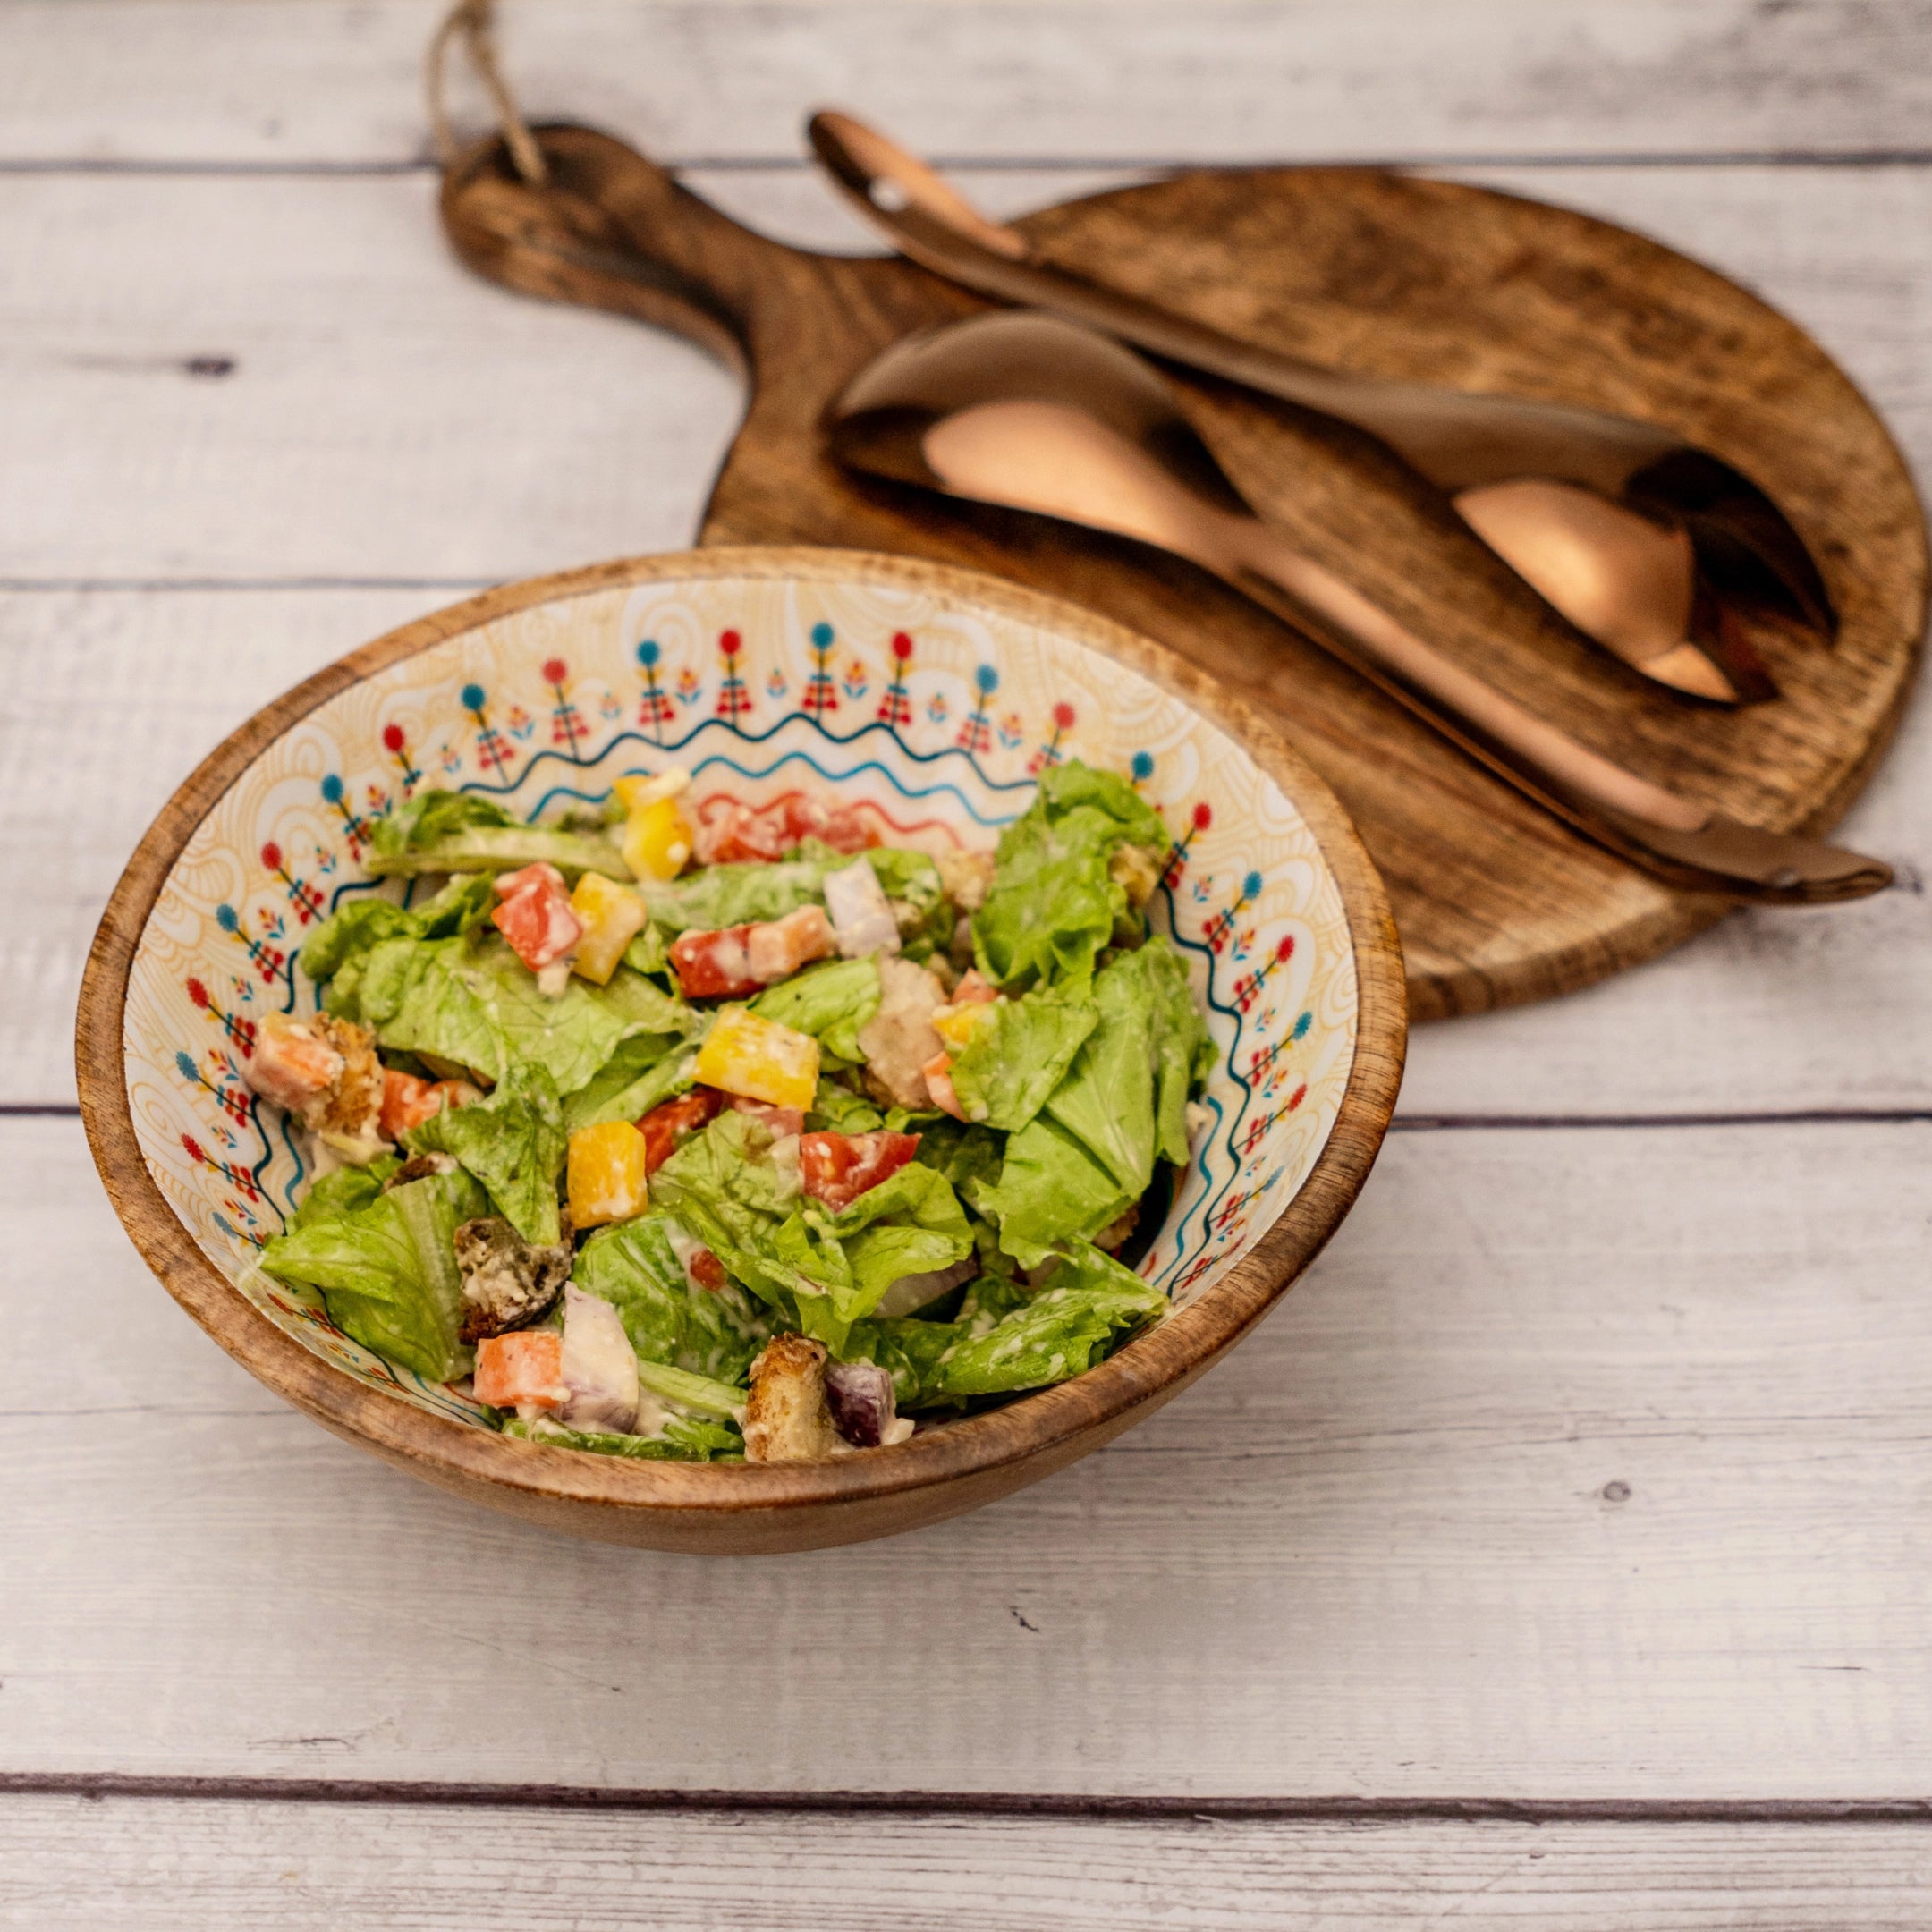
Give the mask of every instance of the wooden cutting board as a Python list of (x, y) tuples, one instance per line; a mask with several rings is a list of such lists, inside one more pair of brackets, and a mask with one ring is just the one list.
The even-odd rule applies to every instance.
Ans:
[[(1737, 817), (1782, 829), (1824, 829), (1843, 814), (1887, 741), (1916, 665), (1927, 609), (1926, 526), (1899, 452), (1852, 383), (1803, 331), (1737, 285), (1658, 244), (1589, 217), (1484, 190), (1357, 168), (1198, 172), (1050, 208), (1018, 225), (1056, 259), (1253, 339), (1354, 370), (1585, 403), (1668, 424), (1731, 461), (1773, 493), (1814, 551), (1843, 620), (1834, 648), (1754, 625), (1782, 699), (1734, 713), (1696, 706), (1651, 686), (1553, 620), (1428, 490), (1366, 437), (1208, 378), (1175, 377), (1190, 414), (1250, 498), (1317, 557), (1587, 741)], [(1275, 718), (1349, 807), (1385, 879), (1406, 953), (1412, 1016), (1434, 1017), (1553, 996), (1654, 956), (1722, 917), (1724, 902), (1660, 887), (1530, 805), (1305, 641), (1194, 568), (1129, 542), (852, 476), (826, 460), (818, 426), (826, 404), (872, 355), (898, 336), (988, 306), (907, 261), (809, 255), (746, 231), (620, 142), (585, 128), (538, 129), (550, 182), (526, 186), (494, 140), (462, 157), (445, 178), (443, 218), (460, 255), (478, 271), (528, 293), (609, 309), (687, 334), (744, 372), (750, 403), (702, 520), (701, 544), (815, 542), (973, 565), (1086, 605), (1198, 659)]]

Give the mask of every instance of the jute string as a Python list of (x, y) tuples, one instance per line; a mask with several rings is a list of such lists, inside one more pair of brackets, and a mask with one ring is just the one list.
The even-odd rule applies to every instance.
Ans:
[(544, 157), (506, 85), (498, 63), (494, 33), (494, 0), (457, 0), (432, 39), (426, 57), (425, 81), (428, 106), (437, 151), (445, 167), (455, 159), (460, 148), (448, 119), (445, 94), (445, 70), (449, 47), (461, 36), (471, 64), (491, 100), (515, 168), (526, 182), (541, 186), (548, 180)]

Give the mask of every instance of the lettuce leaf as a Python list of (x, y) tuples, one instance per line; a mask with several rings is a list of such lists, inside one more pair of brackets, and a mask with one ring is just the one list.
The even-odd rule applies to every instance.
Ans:
[(821, 902), (824, 866), (818, 862), (792, 860), (772, 863), (716, 864), (666, 884), (647, 883), (644, 891), (652, 922), (674, 935), (688, 929), (708, 930), (778, 919), (804, 905)]
[(618, 1120), (634, 1121), (691, 1084), (695, 1066), (694, 1042), (681, 1036), (643, 1034), (621, 1041), (612, 1056), (586, 1084), (564, 1100), (565, 1131), (573, 1133), (584, 1127)]
[(821, 1075), (806, 1123), (808, 1131), (857, 1134), (875, 1130), (883, 1125), (885, 1117), (875, 1106), (836, 1080)]
[(1050, 1117), (1074, 1135), (1122, 1189), (1138, 1199), (1151, 1181), (1157, 1157), (1184, 1164), (1188, 1157), (1185, 1106), (1212, 1050), (1205, 1022), (1196, 1009), (1181, 958), (1164, 936), (1112, 961), (1095, 979), (1092, 996), (1100, 1021), (1046, 1106)]
[(492, 880), (476, 874), (451, 879), (440, 892), (419, 907), (407, 908), (382, 898), (359, 898), (341, 906), (304, 942), (298, 962), (310, 978), (320, 982), (333, 978), (344, 965), (361, 957), (382, 940), (398, 937), (426, 939), (468, 935), (487, 919), (496, 899)]
[(546, 1419), (528, 1423), (514, 1418), (504, 1424), (503, 1433), (508, 1436), (582, 1452), (630, 1459), (704, 1462), (743, 1459), (743, 1438), (738, 1430), (724, 1424), (683, 1418), (672, 1418), (662, 1435), (649, 1437), (572, 1430)]
[(1099, 952), (1107, 945), (1127, 904), (1124, 888), (1109, 877), (1108, 863), (1116, 847), (1129, 842), (1165, 852), (1168, 840), (1163, 822), (1125, 781), (1075, 760), (1044, 773), (1034, 803), (1003, 834), (996, 849), (995, 877), (984, 904), (971, 919), (976, 958), (983, 975), (1010, 991), (1035, 983), (1083, 995)]
[(988, 1187), (997, 1182), (1004, 1157), (1005, 1142), (988, 1127), (959, 1122), (943, 1115), (937, 1120), (919, 1129), (920, 1140), (916, 1159), (943, 1174), (955, 1190), (971, 1200), (970, 1184)]
[(780, 1170), (768, 1157), (768, 1135), (745, 1114), (727, 1112), (683, 1142), (650, 1179), (653, 1202), (669, 1212), (691, 1235), (712, 1250), (729, 1274), (776, 1309), (788, 1323), (795, 1321), (794, 1296), (819, 1292), (779, 1247), (778, 1231), (796, 1210), (799, 1195), (796, 1170)]
[(329, 1010), (372, 1027), (381, 1046), (428, 1055), (448, 1065), (469, 1069), (493, 1084), (503, 1078), (510, 1061), (505, 1038), (489, 1006), (477, 990), (470, 965), (471, 946), (461, 937), (431, 942), (394, 937), (379, 943), (365, 956), (350, 996), (342, 996), (344, 975), (339, 973), (329, 987)]
[(953, 1060), (950, 1072), (954, 1091), (969, 1120), (1009, 1132), (1019, 1131), (1040, 1111), (1097, 1023), (1096, 1008), (1050, 991), (1034, 991), (1016, 999), (1002, 999), (984, 1008), (964, 1048)]
[(1009, 1140), (998, 1183), (969, 1182), (968, 1199), (1000, 1227), (1000, 1249), (1024, 1267), (1033, 1267), (1057, 1244), (1068, 1239), (1089, 1237), (1104, 1229), (1138, 1198), (1138, 1191), (1127, 1191), (1070, 1132), (1043, 1113)]
[(375, 877), (411, 876), (428, 873), (499, 872), (538, 861), (549, 862), (569, 875), (592, 870), (625, 882), (632, 877), (615, 843), (602, 835), (520, 824), (502, 804), (473, 793), (426, 790), (375, 823), (367, 869)]
[(856, 1036), (877, 1012), (882, 996), (877, 964), (872, 957), (832, 961), (814, 965), (767, 988), (751, 1002), (750, 1011), (758, 1016), (818, 1038), (826, 1052), (843, 1061), (856, 1063), (864, 1058)]
[(487, 1211), (487, 1199), (478, 1183), (462, 1170), (407, 1183), (355, 1209), (309, 1223), (267, 1242), (260, 1257), (263, 1270), (278, 1279), (318, 1288), (336, 1326), (375, 1352), (433, 1381), (444, 1383), (469, 1370), (474, 1357), (458, 1340), (462, 1293), (453, 1247), (455, 1226)]
[(352, 1214), (373, 1204), (381, 1192), (382, 1185), (401, 1163), (395, 1156), (384, 1154), (364, 1165), (341, 1167), (317, 1179), (288, 1221), (284, 1232), (313, 1226)]
[(1082, 1373), (1128, 1334), (1158, 1318), (1167, 1308), (1166, 1297), (1089, 1242), (1066, 1243), (1061, 1263), (1041, 1292), (978, 1333), (955, 1342), (936, 1360), (936, 1385), (939, 1394), (954, 1397), (990, 1394), (1062, 1382)]
[[(692, 1287), (669, 1235), (667, 1214), (657, 1212), (596, 1232), (577, 1257), (572, 1278), (579, 1287), (614, 1304), (640, 1360), (719, 1384), (742, 1383), (752, 1360), (774, 1331), (768, 1314), (733, 1282), (716, 1292)], [(653, 1384), (655, 1392), (687, 1402), (691, 1397)]]
[(459, 1109), (446, 1109), (401, 1136), (404, 1146), (412, 1153), (439, 1151), (452, 1156), (483, 1185), (496, 1208), (532, 1246), (551, 1247), (562, 1239), (557, 1189), (566, 1154), (566, 1138), (561, 1106), (554, 1081), (540, 1064), (515, 1063), (488, 1098)]

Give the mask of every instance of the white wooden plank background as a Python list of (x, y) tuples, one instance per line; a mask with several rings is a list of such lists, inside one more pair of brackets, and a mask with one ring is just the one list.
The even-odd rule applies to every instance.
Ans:
[(267, 1932), (328, 1932), (374, 1925), (418, 1932), (472, 1932), (489, 1911), (503, 1923), (575, 1929), (645, 1924), (660, 1932), (1053, 1932), (1098, 1925), (1115, 1932), (1378, 1932), (1451, 1922), (1471, 1932), (1529, 1927), (1538, 1932), (1716, 1932), (1774, 1925), (1784, 1932), (1920, 1931), (1932, 1867), (1932, 1833), (1904, 1826), (1685, 1825), (1103, 1820), (598, 1813), (174, 1801), (34, 1797), (0, 1805), (0, 1925), (45, 1932), (202, 1932), (217, 1922)]
[(1932, 1202), (1932, 1124), (1484, 1131), (1396, 1135), (1360, 1207), (1307, 1281), (1228, 1363), (1110, 1451), (999, 1506), (920, 1534), (851, 1550), (725, 1564), (571, 1543), (445, 1498), (326, 1436), (208, 1344), (145, 1275), (85, 1167), (75, 1123), (0, 1121), (0, 1208), (16, 1280), (52, 1290), (12, 1297), (0, 1387), (0, 1769), (500, 1780), (661, 1788), (1620, 1798), (1890, 1798), (1924, 1791), (1932, 1716), (1932, 1583), (1925, 1513), (1932, 1318), (1922, 1265)]
[[(1740, 916), (1668, 960), (1577, 998), (1420, 1036), (1397, 1136), (1334, 1248), (1251, 1343), (1151, 1424), (1054, 1482), (965, 1521), (864, 1550), (722, 1566), (568, 1544), (440, 1498), (318, 1433), (222, 1357), (157, 1291), (112, 1220), (72, 1118), (67, 1032), (80, 955), (115, 869), (172, 784), (258, 702), (353, 643), (490, 580), (685, 540), (737, 411), (731, 385), (687, 348), (616, 321), (512, 301), (452, 267), (434, 233), (415, 68), (434, 7), (293, 0), (0, 0), (0, 641), (13, 697), (0, 719), (0, 1925), (1191, 1925), (1884, 1926), (1923, 1923), (1928, 1823), (1821, 1823), (1819, 1802), (1930, 1799), (1932, 1005), (1927, 996), (1932, 726), (1921, 704), (1852, 826), (1911, 869), (1908, 890), (1831, 914)], [(793, 158), (804, 108), (841, 98), (960, 163), (972, 193), (1013, 212), (1175, 162), (1350, 157), (1417, 160), (1631, 222), (1746, 278), (1812, 328), (1882, 407), (1921, 476), (1932, 462), (1932, 5), (1848, 0), (1144, 4), (642, 4), (524, 0), (504, 37), (525, 98), (629, 133), (741, 216), (809, 246), (863, 242)], [(1117, 1794), (1174, 1801), (1165, 1817), (623, 1813), (112, 1797), (7, 1789), (8, 1778), (486, 1781), (684, 1791)], [(1388, 1817), (1390, 1805), (1445, 1796), (1526, 1800), (1537, 1822)], [(1351, 1815), (1189, 1822), (1188, 1804), (1335, 1798)]]

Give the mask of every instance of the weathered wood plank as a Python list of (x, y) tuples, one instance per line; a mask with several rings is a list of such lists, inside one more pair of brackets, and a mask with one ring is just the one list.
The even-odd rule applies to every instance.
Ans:
[(1004, 1505), (916, 1537), (818, 1555), (717, 1563), (572, 1544), (471, 1510), (343, 1447), (267, 1395), (196, 1333), (144, 1273), (109, 1214), (70, 1121), (0, 1120), (0, 1217), (10, 1243), (0, 1386), (0, 1768), (484, 1780), (655, 1787), (1588, 1797), (1885, 1797), (1925, 1792), (1932, 1776), (1927, 1538), (1932, 1307), (1923, 1290), (1932, 1126), (1399, 1134), (1330, 1253), (1262, 1330), (1196, 1388), (1115, 1446)]
[[(1597, 0), (1555, 7), (1533, 0), (1446, 9), (1426, 0), (1357, 0), (1352, 4), (1066, 5), (954, 4), (612, 5), (576, 1), (509, 8), (504, 36), (511, 74), (531, 113), (588, 119), (642, 141), (666, 161), (723, 155), (792, 159), (807, 107), (842, 99), (946, 156), (1258, 159), (1886, 149), (1922, 147), (1932, 96), (1932, 15), (1922, 1), (1792, 0)], [(38, 161), (403, 162), (426, 151), (419, 65), (441, 0), (359, 7), (343, 0), (290, 0), (270, 8), (179, 0), (128, 7), (108, 0), (15, 0), (0, 15), (0, 155)]]
[(1193, 1932), (1292, 1927), (1298, 1932), (1378, 1932), (1448, 1919), (1473, 1932), (1533, 1923), (1540, 1932), (1870, 1932), (1921, 1926), (1932, 1833), (1894, 1826), (1150, 1821), (681, 1813), (634, 1815), (394, 1806), (37, 1797), (0, 1798), (0, 1922), (24, 1927), (199, 1932), (214, 1924), (246, 1925), (258, 1932), (327, 1932), (374, 1923), (429, 1932), (647, 1922), (657, 1931), (947, 1932), (966, 1921), (992, 1932), (1105, 1928), (1110, 1932)]

